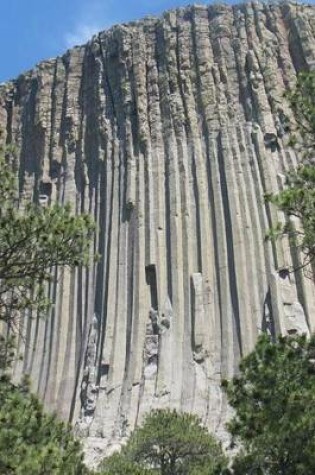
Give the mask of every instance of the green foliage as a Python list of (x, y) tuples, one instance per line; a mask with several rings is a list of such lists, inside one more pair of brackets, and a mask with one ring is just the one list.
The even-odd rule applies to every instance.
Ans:
[(10, 369), (11, 364), (15, 357), (16, 348), (15, 341), (15, 335), (12, 335), (4, 336), (0, 334), (0, 374), (5, 374), (6, 370)]
[[(57, 204), (45, 208), (34, 203), (28, 203), (23, 210), (19, 209), (13, 169), (9, 149), (0, 150), (0, 319), (8, 324), (8, 330), (12, 329), (21, 312), (33, 309), (40, 312), (46, 311), (51, 303), (46, 299), (48, 285), (52, 279), (52, 268), (59, 265), (73, 267), (87, 264), (90, 254), (91, 238), (95, 227), (93, 221), (89, 215), (74, 216), (69, 206), (62, 207)], [(45, 414), (39, 400), (31, 394), (26, 383), (16, 386), (10, 380), (9, 371), (15, 350), (14, 333), (8, 331), (6, 335), (0, 335), (0, 473), (8, 475), (81, 475), (89, 473), (82, 461), (83, 456), (80, 444), (72, 435), (71, 429), (52, 415)]]
[(296, 130), (293, 130), (291, 137), (290, 144), (302, 150), (305, 158), (314, 157), (315, 135), (315, 72), (301, 72), (298, 76), (297, 82), (293, 91), (288, 91), (285, 95), (289, 101), (291, 107), (294, 113), (297, 126)]
[(315, 256), (315, 167), (312, 165), (305, 165), (300, 167), (295, 171), (288, 173), (287, 178), (287, 188), (276, 195), (268, 196), (267, 199), (288, 215), (299, 219), (302, 226), (296, 226), (292, 220), (288, 219), (286, 226), (278, 225), (269, 232), (269, 237), (276, 238), (280, 235), (287, 234), (292, 246), (301, 251), (304, 260), (302, 265), (307, 265), (314, 262)]
[(8, 321), (12, 326), (20, 312), (27, 308), (45, 312), (50, 303), (46, 297), (46, 284), (50, 282), (52, 278), (51, 268), (58, 265), (71, 267), (85, 265), (88, 261), (91, 239), (95, 227), (92, 219), (88, 214), (73, 215), (69, 205), (63, 206), (56, 204), (49, 207), (43, 207), (30, 202), (23, 210), (18, 209), (17, 198), (17, 193), (12, 165), (8, 157), (7, 151), (0, 149), (0, 295), (0, 320)]
[(122, 453), (115, 453), (111, 456), (107, 458), (102, 462), (101, 471), (101, 475), (152, 475), (157, 472), (155, 472), (152, 470), (144, 468), (136, 462), (132, 461), (126, 451), (122, 450)]
[[(283, 226), (280, 223), (270, 230), (267, 237), (275, 239), (284, 235), (288, 236), (292, 247), (300, 251), (301, 265), (303, 268), (309, 264), (314, 264), (315, 252), (315, 168), (309, 159), (314, 158), (315, 134), (315, 73), (313, 72), (299, 74), (295, 89), (286, 93), (288, 99), (295, 116), (297, 124), (297, 129), (291, 133), (291, 145), (301, 150), (306, 161), (299, 168), (288, 173), (286, 179), (286, 188), (275, 195), (270, 195), (266, 196), (266, 200), (271, 202), (286, 214), (287, 218), (287, 223)], [(291, 217), (299, 218), (300, 223), (294, 222)]]
[(1, 377), (0, 382), (0, 473), (8, 475), (80, 475), (89, 474), (82, 460), (83, 456), (80, 444), (73, 436), (69, 427), (58, 421), (54, 415), (45, 414), (41, 404), (37, 398), (29, 392), (27, 384), (15, 386), (5, 377)]
[[(114, 455), (110, 458), (103, 461), (101, 468), (106, 475), (111, 475), (123, 473), (112, 468), (114, 462), (118, 465), (130, 464), (130, 471), (124, 473), (135, 473), (144, 474), (159, 473), (166, 475), (187, 474), (191, 475), (204, 474), (210, 475), (221, 474), (227, 465), (227, 460), (222, 451), (221, 447), (202, 425), (200, 420), (196, 415), (185, 413), (179, 413), (174, 410), (154, 410), (146, 417), (142, 427), (137, 428), (131, 436), (126, 446), (119, 455)], [(133, 468), (138, 471), (132, 472)]]
[(252, 353), (242, 360), (240, 367), (240, 374), (230, 382), (224, 382), (229, 402), (236, 412), (228, 427), (234, 439), (242, 444), (243, 449), (234, 462), (235, 475), (258, 475), (262, 474), (275, 475), (281, 474), (292, 475), (302, 475), (315, 473), (315, 336), (309, 340), (304, 336), (294, 337), (280, 337), (276, 343), (272, 343), (267, 335), (263, 335), (259, 339), (255, 349)]

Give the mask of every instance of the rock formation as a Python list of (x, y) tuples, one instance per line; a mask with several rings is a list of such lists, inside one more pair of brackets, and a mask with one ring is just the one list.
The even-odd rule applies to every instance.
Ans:
[(198, 413), (211, 430), (222, 433), (228, 409), (220, 388), (221, 378), (229, 378), (236, 371), (239, 358), (253, 348), (258, 332), (306, 332), (315, 330), (315, 305), (314, 284), (301, 270), (293, 274), (287, 271), (299, 258), (284, 238), (275, 245), (263, 240), (268, 227), (285, 218), (273, 206), (264, 203), (263, 195), (282, 188), (285, 171), (297, 164), (298, 157), (288, 146), (288, 120), (294, 120), (282, 92), (294, 84), (297, 70), (315, 68), (315, 7), (289, 3), (277, 4), (249, 3), (240, 5), (193, 6), (165, 13), (161, 18), (153, 18), (114, 27), (93, 37), (88, 44), (72, 49), (62, 57), (44, 62), (0, 88), (0, 127), (4, 128), (6, 141), (15, 143), (19, 154), (19, 181), (20, 203), (33, 199), (45, 205), (52, 201), (70, 202), (75, 212), (91, 211), (98, 225), (94, 248), (103, 255), (99, 263), (82, 270), (54, 269), (55, 281), (47, 291), (55, 303), (46, 320), (26, 312), (20, 323), (19, 351), (25, 357), (14, 366), (15, 377), (28, 372), (36, 390), (47, 406), (75, 424), (78, 432), (87, 438), (87, 451), (91, 461), (109, 445), (120, 442), (152, 407), (174, 407)]

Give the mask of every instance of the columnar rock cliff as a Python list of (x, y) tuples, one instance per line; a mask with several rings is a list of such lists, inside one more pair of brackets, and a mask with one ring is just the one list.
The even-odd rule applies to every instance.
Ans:
[(57, 269), (49, 293), (55, 304), (45, 321), (27, 313), (20, 321), (19, 349), (24, 358), (15, 365), (15, 377), (27, 372), (45, 405), (76, 424), (78, 432), (86, 437), (90, 454), (124, 438), (151, 408), (168, 406), (198, 413), (213, 431), (222, 432), (228, 409), (220, 388), (220, 380), (235, 373), (240, 357), (252, 349), (259, 332), (307, 332), (315, 329), (315, 299), (313, 282), (300, 271), (291, 274), (288, 270), (299, 258), (284, 238), (275, 245), (263, 239), (270, 225), (285, 218), (273, 207), (264, 203), (263, 195), (283, 187), (285, 171), (297, 164), (298, 156), (287, 146), (289, 121), (293, 119), (282, 92), (294, 84), (297, 71), (315, 67), (315, 7), (292, 4), (267, 5), (258, 2), (232, 6), (194, 6), (171, 11), (162, 16), (118, 26), (96, 36), (87, 44), (70, 50), (62, 57), (41, 63), (35, 69), (0, 87), (0, 124), (8, 141), (18, 147), (20, 203), (33, 198), (46, 206), (50, 201), (70, 202), (74, 210), (92, 212), (98, 225), (94, 248), (102, 254), (100, 262), (82, 270)]

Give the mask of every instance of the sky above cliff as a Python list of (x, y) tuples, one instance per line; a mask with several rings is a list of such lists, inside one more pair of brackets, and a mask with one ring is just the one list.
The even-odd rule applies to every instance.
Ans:
[[(86, 42), (95, 32), (105, 29), (114, 24), (137, 19), (149, 14), (158, 14), (167, 9), (194, 3), (193, 0), (59, 0), (1, 0), (0, 29), (0, 82), (16, 77), (20, 73), (31, 68), (39, 61), (62, 54), (69, 47)], [(209, 1), (198, 0), (198, 3), (209, 3)]]
[[(31, 68), (38, 62), (61, 54), (74, 45), (84, 43), (95, 33), (118, 23), (130, 21), (151, 14), (156, 15), (168, 9), (193, 3), (211, 3), (212, 0), (1, 0), (0, 27), (0, 82), (13, 78), (26, 70)], [(231, 4), (235, 0), (225, 0)], [(308, 3), (314, 3), (315, 0), (312, 0)]]

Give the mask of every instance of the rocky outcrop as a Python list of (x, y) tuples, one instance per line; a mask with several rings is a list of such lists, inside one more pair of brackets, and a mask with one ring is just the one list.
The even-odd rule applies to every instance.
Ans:
[(300, 270), (294, 274), (287, 271), (299, 258), (284, 238), (275, 245), (264, 240), (266, 229), (285, 218), (262, 197), (283, 187), (284, 172), (297, 163), (298, 157), (287, 146), (288, 121), (293, 119), (283, 96), (284, 89), (294, 84), (297, 70), (315, 68), (315, 7), (292, 4), (249, 3), (235, 6), (193, 6), (166, 13), (160, 18), (151, 18), (115, 27), (94, 37), (88, 44), (70, 50), (63, 57), (47, 61), (0, 88), (0, 125), (4, 128), (6, 140), (17, 145), (21, 165), (18, 176), (21, 206), (25, 200), (70, 202), (75, 212), (91, 211), (98, 225), (94, 248), (103, 255), (99, 263), (81, 270), (54, 269), (55, 280), (48, 291), (55, 304), (45, 321), (27, 312), (20, 323), (19, 351), (25, 357), (14, 366), (15, 377), (28, 372), (35, 388), (47, 406), (76, 424), (77, 431), (86, 437), (90, 461), (111, 444), (122, 441), (150, 408), (170, 406), (198, 413), (211, 429), (222, 434), (228, 409), (220, 388), (221, 378), (229, 378), (236, 371), (239, 358), (252, 349), (259, 331), (295, 333), (315, 330), (315, 299), (313, 282)]

